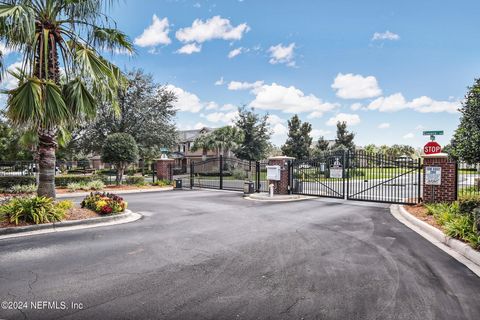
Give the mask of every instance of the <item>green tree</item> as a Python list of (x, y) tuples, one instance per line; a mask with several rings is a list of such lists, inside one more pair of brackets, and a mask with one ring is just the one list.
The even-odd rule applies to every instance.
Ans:
[(226, 126), (219, 128), (210, 133), (213, 145), (216, 149), (221, 155), (225, 156), (229, 151), (234, 150), (239, 147), (243, 140), (243, 134), (241, 130), (234, 126)]
[(265, 157), (269, 149), (269, 140), (271, 135), (267, 121), (268, 119), (268, 114), (261, 116), (255, 113), (254, 109), (249, 110), (245, 107), (240, 107), (238, 111), (238, 116), (235, 123), (236, 127), (242, 132), (243, 138), (242, 142), (234, 151), (236, 157), (246, 160), (254, 161), (262, 159)]
[(459, 110), (462, 114), (459, 125), (455, 132), (451, 143), (454, 156), (470, 164), (480, 163), (480, 79), (476, 79), (466, 95), (461, 107)]
[(310, 135), (312, 128), (310, 123), (306, 122), (302, 123), (298, 116), (299, 115), (294, 115), (288, 122), (288, 126), (289, 130), (287, 139), (285, 143), (282, 147), (282, 151), (284, 155), (293, 157), (297, 159), (305, 159), (309, 157), (310, 153), (310, 147), (312, 143), (312, 139)]
[[(7, 114), (12, 123), (36, 134), (38, 138), (39, 182), (37, 193), (42, 196), (55, 198), (55, 150), (58, 144), (57, 138), (61, 128), (67, 129), (81, 121), (94, 118), (98, 100), (117, 102), (117, 89), (123, 85), (123, 77), (119, 69), (100, 55), (96, 48), (111, 50), (118, 49), (133, 52), (133, 47), (126, 35), (115, 28), (114, 22), (104, 15), (105, 2), (100, 0), (10, 0), (0, 2), (0, 38), (6, 46), (22, 54), (22, 68), (13, 74), (19, 81), (18, 87), (8, 91)], [(62, 76), (60, 69), (66, 70)]]
[(206, 160), (206, 157), (209, 150), (213, 150), (215, 148), (215, 144), (213, 138), (210, 131), (210, 133), (205, 133), (200, 135), (194, 140), (193, 144), (190, 149), (193, 153), (194, 152), (201, 149), (202, 151), (202, 160)]
[(316, 143), (312, 151), (312, 155), (315, 157), (319, 157), (320, 156), (324, 153), (330, 149), (330, 144), (328, 140), (327, 140), (322, 136), (321, 136)]
[(95, 120), (76, 131), (76, 147), (85, 153), (97, 153), (101, 151), (103, 142), (107, 136), (113, 133), (127, 133), (133, 136), (138, 145), (141, 159), (148, 160), (160, 156), (160, 147), (172, 147), (176, 141), (176, 133), (174, 119), (176, 111), (173, 105), (176, 99), (175, 94), (163, 86), (155, 83), (151, 74), (146, 74), (141, 70), (132, 70), (126, 74), (128, 82), (125, 90), (119, 90), (118, 97), (119, 113), (114, 110), (110, 103), (104, 103), (99, 106)]
[(102, 161), (113, 164), (115, 167), (117, 172), (116, 177), (116, 181), (117, 185), (122, 183), (124, 172), (128, 165), (138, 160), (138, 147), (136, 143), (134, 138), (129, 134), (125, 133), (115, 133), (108, 136), (105, 141), (103, 148), (102, 155)]
[(24, 143), (24, 137), (21, 131), (14, 127), (0, 114), (0, 160), (4, 161), (23, 160), (32, 160), (33, 158), (32, 150)]
[(353, 139), (354, 141), (355, 134), (348, 131), (346, 122), (339, 122), (341, 121), (337, 122), (337, 137), (335, 141), (335, 145), (334, 148), (337, 149), (342, 149), (352, 151), (356, 150), (355, 149), (355, 145)]
[(369, 144), (364, 147), (365, 152), (372, 154), (379, 152), (379, 148), (374, 144)]

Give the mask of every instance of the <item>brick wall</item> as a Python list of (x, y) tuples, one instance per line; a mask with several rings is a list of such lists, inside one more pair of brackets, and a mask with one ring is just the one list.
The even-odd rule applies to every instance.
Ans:
[(288, 173), (288, 167), (287, 163), (289, 160), (293, 160), (294, 158), (283, 156), (279, 157), (275, 157), (269, 158), (268, 165), (279, 165), (281, 169), (281, 172), (280, 181), (276, 181), (270, 180), (268, 182), (269, 185), (274, 183), (274, 193), (277, 194), (288, 194), (289, 190), (288, 189), (289, 184)]
[(160, 179), (173, 180), (172, 171), (172, 169), (174, 165), (174, 159), (160, 159), (156, 161), (156, 165), (157, 177), (160, 181)]
[(427, 203), (440, 202), (454, 202), (457, 198), (457, 169), (456, 162), (448, 158), (447, 154), (440, 154), (442, 155), (424, 156), (424, 168), (428, 166), (441, 167), (441, 185), (436, 186), (426, 185), (425, 182), (425, 169), (424, 169), (423, 182), (423, 202)]

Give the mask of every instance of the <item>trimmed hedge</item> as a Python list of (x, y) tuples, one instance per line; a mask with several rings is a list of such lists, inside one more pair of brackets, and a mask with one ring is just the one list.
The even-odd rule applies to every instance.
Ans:
[(10, 189), (12, 186), (17, 185), (25, 185), (36, 184), (36, 180), (35, 176), (0, 176), (0, 189), (5, 189), (3, 190)]

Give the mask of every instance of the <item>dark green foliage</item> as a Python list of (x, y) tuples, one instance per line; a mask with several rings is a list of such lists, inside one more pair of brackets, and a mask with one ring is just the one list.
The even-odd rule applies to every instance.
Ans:
[(37, 179), (33, 176), (0, 176), (0, 189), (2, 189), (6, 190), (16, 185), (28, 185), (35, 184)]
[(461, 196), (458, 202), (459, 204), (459, 210), (460, 214), (467, 215), (471, 215), (476, 208), (480, 208), (480, 196), (470, 195), (466, 195), (468, 196)]
[(22, 140), (22, 135), (20, 131), (12, 126), (8, 121), (3, 118), (3, 112), (0, 112), (0, 161), (28, 160), (32, 159), (33, 155), (31, 151), (23, 145)]
[(117, 175), (116, 180), (117, 184), (121, 184), (122, 179), (124, 171), (129, 164), (137, 161), (138, 157), (138, 147), (134, 139), (130, 134), (126, 133), (115, 133), (110, 135), (106, 138), (102, 153), (102, 160), (105, 162), (114, 164), (117, 171)]
[(142, 176), (128, 176), (126, 179), (126, 184), (129, 185), (145, 185), (145, 178)]
[(160, 156), (160, 147), (172, 147), (176, 141), (176, 133), (174, 120), (176, 111), (173, 105), (176, 99), (176, 95), (165, 87), (154, 82), (152, 75), (148, 74), (141, 70), (132, 70), (127, 74), (128, 84), (126, 91), (119, 91), (119, 100), (120, 114), (115, 114), (114, 110), (108, 105), (102, 105), (98, 108), (96, 119), (85, 127), (77, 131), (75, 136), (76, 140), (71, 146), (86, 152), (100, 153), (107, 136), (114, 133), (128, 133), (135, 139), (139, 148), (139, 154), (142, 159), (151, 160)]
[(296, 158), (297, 159), (305, 159), (309, 157), (310, 153), (310, 147), (313, 139), (309, 136), (312, 129), (311, 124), (307, 122), (302, 123), (298, 116), (299, 115), (294, 115), (288, 122), (288, 129), (289, 127), (288, 137), (285, 143), (281, 149), (284, 155)]
[(322, 135), (318, 140), (314, 147), (312, 151), (312, 155), (315, 157), (319, 157), (320, 156), (325, 152), (329, 150), (329, 143), (327, 140), (326, 141)]
[(461, 107), (459, 110), (462, 115), (459, 126), (455, 132), (452, 141), (452, 155), (470, 164), (472, 164), (480, 162), (480, 79), (476, 79), (473, 86), (468, 88), (469, 90)]
[(253, 109), (249, 110), (242, 106), (238, 111), (238, 117), (235, 123), (236, 127), (242, 131), (243, 135), (243, 140), (238, 148), (234, 150), (235, 156), (241, 159), (254, 161), (263, 159), (266, 155), (269, 148), (269, 141), (271, 134), (267, 122), (268, 118), (268, 114), (261, 116), (255, 113)]
[(355, 136), (355, 134), (348, 131), (346, 122), (338, 122), (337, 125), (337, 135), (334, 148), (337, 149), (343, 149), (351, 151), (355, 151), (355, 145), (353, 141)]

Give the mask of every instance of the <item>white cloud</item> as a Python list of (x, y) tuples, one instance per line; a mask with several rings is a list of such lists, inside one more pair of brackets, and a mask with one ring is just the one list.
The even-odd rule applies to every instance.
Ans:
[(280, 136), (284, 136), (288, 133), (288, 129), (285, 124), (287, 121), (274, 114), (270, 114), (267, 120), (267, 122), (271, 129), (273, 133), (273, 136), (279, 137)]
[(194, 125), (194, 129), (199, 130), (197, 129), (201, 129), (205, 127), (209, 127), (207, 125), (201, 122), (199, 122)]
[(232, 104), (225, 104), (222, 106), (221, 107), (218, 103), (211, 101), (213, 102), (208, 102), (205, 107), (206, 110), (211, 110), (230, 111), (239, 109), (236, 106)]
[(215, 123), (219, 123), (232, 124), (234, 120), (237, 116), (238, 115), (238, 111), (233, 111), (229, 112), (215, 112), (202, 116), (205, 118), (210, 122)]
[(283, 44), (279, 44), (275, 46), (271, 46), (268, 50), (269, 53), (270, 51), (270, 58), (269, 62), (272, 64), (279, 64), (279, 63), (288, 65), (289, 66), (295, 66), (294, 55), (295, 43), (292, 43), (287, 46), (283, 46)]
[(360, 103), (354, 103), (350, 106), (351, 110), (355, 111), (359, 110), (363, 108), (363, 105)]
[(382, 90), (379, 88), (378, 83), (375, 77), (371, 76), (364, 77), (361, 75), (356, 75), (351, 73), (347, 74), (339, 73), (336, 77), (331, 87), (336, 90), (336, 95), (343, 99), (358, 99), (371, 98), (376, 97), (382, 94)]
[(0, 42), (0, 51), (3, 55), (3, 57), (4, 57), (8, 56), (11, 53), (16, 52), (11, 48), (6, 46), (4, 42)]
[(422, 125), (418, 125), (416, 128), (416, 130), (424, 130), (425, 128), (426, 127)]
[(399, 35), (394, 33), (387, 30), (386, 32), (375, 32), (371, 40), (373, 41), (382, 40), (399, 40), (400, 38), (400, 36)]
[(233, 58), (239, 55), (245, 51), (246, 50), (242, 47), (238, 47), (240, 48), (236, 48), (230, 51), (228, 55), (228, 58), (232, 59)]
[(335, 116), (330, 118), (326, 123), (326, 125), (331, 126), (336, 126), (338, 122), (346, 122), (348, 126), (353, 126), (358, 124), (361, 122), (360, 117), (356, 114), (352, 114), (340, 113)]
[(390, 128), (390, 123), (382, 123), (378, 125), (378, 128), (381, 129), (385, 129)]
[(316, 140), (320, 137), (322, 136), (326, 136), (332, 133), (331, 132), (331, 131), (324, 130), (320, 129), (314, 129), (311, 131), (311, 135), (314, 140)]
[(412, 139), (416, 136), (412, 133), (408, 133), (404, 135), (403, 138), (406, 139)]
[(152, 24), (145, 29), (141, 35), (134, 39), (134, 43), (141, 47), (153, 47), (159, 45), (167, 45), (171, 43), (171, 40), (168, 35), (169, 31), (169, 23), (168, 18), (164, 18), (160, 20), (154, 13), (152, 20)]
[(380, 97), (371, 102), (366, 109), (373, 110), (377, 110), (381, 112), (393, 112), (406, 109), (411, 109), (421, 113), (438, 113), (440, 112), (457, 113), (461, 103), (460, 101), (437, 101), (425, 96), (413, 99), (412, 101), (407, 101), (400, 92), (386, 97)]
[(261, 87), (264, 83), (263, 81), (258, 81), (251, 83), (247, 82), (231, 81), (228, 85), (228, 89), (234, 91), (245, 90), (249, 90)]
[(195, 43), (191, 43), (183, 46), (175, 52), (181, 54), (185, 54), (189, 55), (193, 53), (197, 53), (201, 51), (202, 47), (202, 45), (198, 45)]
[(230, 40), (240, 40), (246, 32), (250, 30), (249, 26), (245, 23), (240, 24), (234, 27), (228, 19), (222, 18), (219, 16), (215, 16), (205, 21), (198, 19), (194, 20), (191, 27), (181, 28), (176, 33), (176, 38), (182, 42), (193, 42), (202, 43), (206, 41), (217, 39)]
[(173, 105), (179, 110), (177, 111), (191, 112), (195, 113), (200, 111), (203, 107), (203, 105), (198, 97), (194, 94), (172, 85), (166, 85), (166, 89), (171, 91), (177, 96), (177, 100)]
[(262, 85), (261, 87), (255, 88), (252, 92), (256, 97), (249, 105), (255, 108), (266, 110), (278, 110), (287, 113), (297, 113), (308, 112), (312, 113), (317, 112), (313, 115), (317, 116), (327, 111), (333, 110), (339, 105), (321, 101), (314, 94), (306, 95), (300, 90), (292, 86), (286, 87), (273, 83), (270, 85)]
[(224, 84), (224, 80), (223, 76), (213, 84), (217, 85), (215, 86), (220, 86)]
[[(16, 88), (18, 85), (18, 79), (16, 78), (8, 72), (6, 72), (3, 79), (2, 78), (1, 87), (2, 88), (9, 90)], [(21, 61), (17, 61), (7, 67), (7, 71), (11, 71), (16, 72), (18, 68), (22, 68), (22, 63)]]

